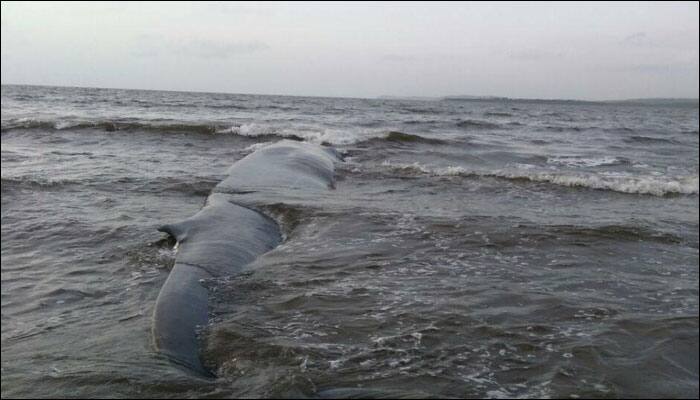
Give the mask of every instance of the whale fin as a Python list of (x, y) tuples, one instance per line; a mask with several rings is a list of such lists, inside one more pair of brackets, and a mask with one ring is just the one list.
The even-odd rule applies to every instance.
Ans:
[(157, 228), (158, 231), (166, 233), (173, 237), (177, 242), (181, 242), (185, 240), (189, 228), (192, 224), (192, 217), (183, 221), (171, 224), (163, 225)]

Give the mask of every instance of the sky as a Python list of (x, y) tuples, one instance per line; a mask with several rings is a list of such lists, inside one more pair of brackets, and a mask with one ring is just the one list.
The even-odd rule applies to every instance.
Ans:
[(1, 68), (2, 84), (22, 84), (345, 97), (481, 95), (516, 97), (603, 100), (654, 97), (699, 97), (699, 10), (697, 2), (619, 3), (293, 3), (217, 2), (179, 3), (2, 2)]

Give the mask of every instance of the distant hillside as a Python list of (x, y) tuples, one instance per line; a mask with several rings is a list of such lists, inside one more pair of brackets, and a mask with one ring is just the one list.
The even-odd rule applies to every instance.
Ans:
[(480, 102), (508, 102), (531, 103), (555, 103), (562, 104), (560, 103), (575, 104), (584, 104), (599, 103), (599, 102), (580, 100), (554, 99), (517, 98), (493, 96), (479, 96), (461, 95), (459, 96), (446, 96), (441, 98), (441, 100), (446, 101)]
[(437, 97), (415, 96), (393, 96), (386, 95), (382, 96), (379, 96), (378, 99), (385, 100), (400, 100), (421, 101), (436, 101), (441, 100), (441, 99)]
[(586, 100), (550, 99), (520, 98), (515, 98), (492, 96), (481, 96), (462, 95), (458, 96), (445, 96), (440, 99), (444, 101), (474, 101), (478, 102), (482, 101), (486, 102), (499, 101), (497, 102), (506, 101), (532, 103), (558, 103), (581, 104), (609, 104), (632, 105), (679, 106), (698, 107), (699, 103), (698, 98), (647, 98), (635, 99), (613, 100), (604, 101)]
[(445, 96), (441, 98), (442, 100), (455, 101), (482, 101), (515, 100), (507, 97), (491, 96), (483, 96), (461, 95), (455, 96)]
[(641, 105), (658, 106), (697, 107), (699, 107), (699, 98), (648, 98), (613, 100), (587, 100), (553, 99), (521, 98), (513, 98), (498, 96), (455, 95), (439, 97), (415, 96), (392, 96), (386, 95), (377, 97), (378, 99), (387, 100), (416, 101), (453, 101), (457, 102), (461, 101), (466, 102), (510, 102), (533, 103), (597, 104)]
[(693, 106), (697, 107), (699, 104), (699, 99), (687, 98), (644, 98), (642, 99), (632, 99), (611, 101), (607, 101), (606, 103), (623, 104), (653, 105), (681, 106)]

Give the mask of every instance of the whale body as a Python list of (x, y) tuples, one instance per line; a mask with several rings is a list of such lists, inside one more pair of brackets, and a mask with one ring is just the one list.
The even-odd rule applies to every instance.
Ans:
[(280, 228), (274, 220), (245, 204), (240, 199), (241, 194), (258, 193), (270, 203), (282, 202), (282, 193), (292, 193), (313, 196), (316, 191), (325, 191), (334, 187), (334, 163), (341, 160), (334, 149), (307, 143), (285, 140), (258, 150), (233, 164), (227, 173), (227, 177), (215, 187), (201, 210), (193, 216), (181, 222), (162, 226), (158, 229), (176, 238), (178, 249), (175, 264), (160, 292), (155, 305), (152, 330), (155, 348), (174, 362), (205, 376), (214, 375), (203, 366), (199, 356), (198, 330), (208, 323), (208, 291), (203, 285), (203, 280), (214, 277), (236, 275), (259, 256), (275, 248), (282, 240)]

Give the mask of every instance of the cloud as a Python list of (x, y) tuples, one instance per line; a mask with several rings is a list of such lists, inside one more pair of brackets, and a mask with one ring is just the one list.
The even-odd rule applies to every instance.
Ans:
[(693, 63), (684, 63), (658, 63), (636, 64), (621, 68), (621, 71), (645, 74), (672, 74), (677, 73), (692, 72), (693, 70), (697, 70), (697, 62)]
[(687, 51), (693, 49), (697, 49), (697, 39), (698, 37), (697, 30), (693, 31), (680, 29), (681, 30), (672, 30), (660, 33), (656, 31), (653, 35), (645, 32), (637, 32), (623, 38), (620, 42), (623, 46), (653, 49)]
[(195, 40), (176, 45), (173, 52), (177, 55), (207, 58), (216, 58), (223, 59), (235, 56), (249, 54), (269, 49), (268, 45), (262, 42), (256, 41), (223, 41), (201, 40)]
[(647, 34), (646, 32), (637, 32), (625, 37), (622, 41), (623, 44), (638, 46), (654, 46), (655, 44)]
[(543, 50), (531, 49), (528, 49), (515, 52), (511, 52), (509, 56), (511, 59), (527, 61), (534, 61), (551, 59), (556, 58), (561, 58), (563, 55), (563, 53), (557, 52), (552, 52)]
[(385, 61), (394, 62), (408, 62), (416, 59), (416, 56), (411, 55), (393, 54), (386, 54), (381, 56), (381, 59)]
[(634, 72), (649, 74), (661, 74), (668, 73), (672, 68), (672, 66), (665, 64), (640, 64), (638, 65), (634, 65), (627, 68), (629, 71)]
[(130, 54), (138, 58), (147, 58), (160, 56), (171, 57), (188, 57), (212, 59), (227, 59), (235, 56), (246, 55), (269, 49), (271, 47), (264, 42), (256, 41), (242, 41), (199, 39), (180, 41), (173, 40), (151, 35), (140, 35), (135, 38)]
[(216, 3), (204, 5), (204, 8), (209, 11), (220, 13), (231, 14), (247, 15), (270, 16), (274, 14), (273, 6), (261, 6), (239, 5), (235, 3)]
[(635, 33), (630, 35), (626, 37), (625, 37), (623, 41), (627, 43), (641, 43), (646, 42), (648, 41), (648, 37), (646, 33), (644, 32), (637, 32)]

